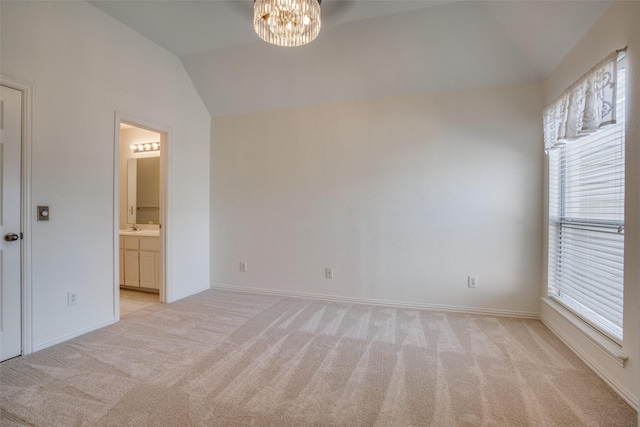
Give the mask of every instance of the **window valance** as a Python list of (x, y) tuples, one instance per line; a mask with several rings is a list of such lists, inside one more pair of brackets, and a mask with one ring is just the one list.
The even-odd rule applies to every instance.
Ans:
[(546, 151), (563, 145), (568, 141), (576, 139), (593, 132), (605, 126), (616, 122), (616, 86), (618, 52), (614, 51), (603, 60), (586, 73), (544, 110), (544, 147)]

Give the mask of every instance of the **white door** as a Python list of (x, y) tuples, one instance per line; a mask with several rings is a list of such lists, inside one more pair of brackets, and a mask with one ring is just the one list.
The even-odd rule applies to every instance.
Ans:
[(0, 245), (0, 361), (21, 355), (21, 229), (20, 225), (21, 209), (21, 156), (22, 134), (22, 93), (17, 90), (0, 85), (1, 90), (0, 103)]
[(139, 256), (140, 280), (140, 286), (147, 288), (157, 288), (155, 275), (156, 273), (156, 265), (155, 252), (141, 251)]
[(124, 250), (124, 278), (126, 286), (136, 287), (140, 287), (139, 268), (139, 252), (132, 250)]

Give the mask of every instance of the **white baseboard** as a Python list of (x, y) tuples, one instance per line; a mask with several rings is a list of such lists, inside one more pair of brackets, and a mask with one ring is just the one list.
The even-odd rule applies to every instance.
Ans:
[(534, 312), (527, 312), (506, 310), (456, 306), (415, 303), (350, 297), (299, 292), (286, 291), (218, 284), (210, 286), (212, 289), (229, 290), (243, 292), (273, 295), (288, 297), (314, 299), (347, 303), (364, 304), (402, 308), (453, 312), (471, 314), (491, 315), (495, 316), (525, 318), (530, 319), (539, 319), (541, 314)]
[(116, 323), (113, 317), (109, 319), (84, 328), (73, 331), (69, 333), (52, 338), (46, 340), (38, 343), (34, 343), (32, 347), (33, 352), (36, 352), (52, 346), (69, 340), (85, 334), (105, 327)]
[(183, 292), (177, 294), (173, 293), (171, 301), (167, 301), (167, 303), (171, 303), (179, 300), (196, 294), (210, 289), (210, 285), (206, 285), (204, 286), (187, 290)]
[[(38, 343), (34, 343), (32, 347), (32, 352), (36, 352), (52, 346), (69, 340), (85, 334), (116, 323), (115, 318), (112, 317), (108, 319), (93, 325), (73, 331), (69, 333), (51, 338)], [(173, 302), (204, 291), (211, 288), (208, 286), (204, 286), (197, 288), (188, 290), (175, 296), (171, 302)]]

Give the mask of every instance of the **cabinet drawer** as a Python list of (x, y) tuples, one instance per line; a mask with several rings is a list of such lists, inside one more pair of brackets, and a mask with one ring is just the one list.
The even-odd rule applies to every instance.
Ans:
[(156, 251), (160, 251), (160, 240), (161, 239), (152, 237), (150, 238), (140, 238), (140, 250)]
[(139, 239), (135, 237), (125, 237), (124, 240), (124, 247), (125, 249), (129, 249), (138, 250), (139, 248)]

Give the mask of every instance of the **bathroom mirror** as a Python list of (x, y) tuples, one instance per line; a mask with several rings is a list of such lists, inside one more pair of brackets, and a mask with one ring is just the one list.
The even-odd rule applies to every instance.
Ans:
[(128, 159), (128, 172), (127, 176), (128, 186), (127, 196), (128, 203), (127, 222), (130, 224), (159, 224), (160, 216), (160, 157), (149, 157), (147, 158)]

